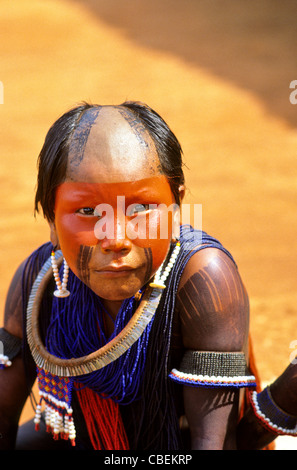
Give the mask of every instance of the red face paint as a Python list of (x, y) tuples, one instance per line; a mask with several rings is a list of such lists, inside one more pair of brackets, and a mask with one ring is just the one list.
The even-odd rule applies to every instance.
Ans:
[[(147, 281), (146, 277), (154, 274), (164, 259), (168, 251), (172, 235), (172, 212), (166, 209), (174, 203), (170, 186), (165, 176), (160, 175), (131, 182), (111, 183), (96, 183), (66, 182), (59, 186), (56, 193), (55, 216), (55, 225), (61, 249), (73, 272), (80, 277), (78, 267), (81, 263), (79, 256), (82, 246), (92, 248), (92, 256), (89, 262), (91, 287), (100, 295), (99, 290), (94, 288), (95, 276), (91, 276), (93, 271), (97, 272), (103, 267), (119, 260), (126, 265), (132, 267), (135, 280), (136, 291)], [(123, 284), (129, 284), (129, 276), (121, 277), (119, 272), (118, 279)], [(117, 273), (109, 277), (115, 284)], [(150, 251), (152, 260), (148, 261), (147, 255)], [(147, 272), (148, 264), (150, 273)], [(110, 231), (113, 226), (114, 230)]]

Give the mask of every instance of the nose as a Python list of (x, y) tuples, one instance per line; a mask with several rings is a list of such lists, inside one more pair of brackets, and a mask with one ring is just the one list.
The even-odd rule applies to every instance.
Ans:
[(113, 252), (117, 253), (121, 252), (123, 254), (128, 254), (131, 250), (131, 246), (130, 241), (126, 239), (122, 240), (116, 238), (112, 239), (107, 239), (107, 238), (101, 241), (101, 249), (103, 253), (108, 253)]
[(125, 227), (125, 217), (117, 217), (114, 221), (114, 232), (113, 236), (110, 235), (102, 239), (101, 244), (101, 249), (103, 253), (115, 252), (117, 253), (122, 252), (122, 254), (127, 254), (131, 251), (132, 245), (131, 240), (127, 237)]

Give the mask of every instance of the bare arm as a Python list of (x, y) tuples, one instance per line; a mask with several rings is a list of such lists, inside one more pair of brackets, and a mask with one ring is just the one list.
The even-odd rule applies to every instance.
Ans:
[[(12, 360), (12, 365), (4, 370), (0, 370), (0, 450), (10, 449), (14, 448), (19, 418), (28, 395), (28, 389), (25, 374), (24, 365), (20, 354)], [(11, 283), (6, 300), (4, 320), (4, 327), (6, 331), (19, 338), (22, 338), (22, 291), (21, 282), (23, 267), (22, 264), (15, 274)], [(4, 346), (4, 355), (5, 353), (5, 344)]]
[[(193, 255), (186, 268), (181, 281), (178, 294), (178, 305), (180, 314), (183, 342), (186, 349), (202, 351), (237, 352), (245, 350), (248, 336), (249, 314), (249, 305), (247, 295), (235, 265), (229, 257), (219, 250), (207, 248)], [(238, 389), (224, 388), (212, 388), (184, 386), (184, 400), (186, 416), (190, 427), (192, 449), (236, 449), (236, 427), (238, 419), (239, 395)]]

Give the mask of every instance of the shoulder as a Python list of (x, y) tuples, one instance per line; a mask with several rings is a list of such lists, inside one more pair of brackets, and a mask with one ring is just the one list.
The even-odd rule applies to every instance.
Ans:
[[(179, 286), (179, 290), (190, 280), (197, 279), (203, 279), (207, 280), (212, 279), (213, 282), (220, 284), (226, 282), (231, 276), (234, 280), (234, 282), (238, 282), (240, 276), (235, 262), (223, 251), (217, 248), (207, 247), (208, 248), (201, 249), (192, 255), (186, 265), (182, 274)], [(226, 274), (228, 274), (227, 280), (226, 278)]]
[(22, 293), (22, 282), (23, 274), (27, 260), (24, 260), (18, 268), (15, 273), (11, 281), (8, 291), (5, 304), (4, 319), (4, 327), (6, 331), (13, 335), (17, 337), (22, 338), (23, 332), (23, 316)]
[(23, 323), (24, 303), (28, 297), (33, 283), (44, 262), (50, 254), (51, 244), (47, 243), (41, 246), (22, 262), (16, 270), (9, 287), (6, 298), (4, 316), (4, 327), (7, 332), (17, 337), (22, 338), (23, 334)]
[(177, 302), (181, 325), (183, 341), (186, 348), (192, 349), (225, 351), (230, 350), (241, 350), (247, 338), (249, 310), (248, 297), (237, 267), (232, 259), (224, 252), (216, 248), (205, 248), (195, 253), (187, 263), (182, 275), (177, 295)]

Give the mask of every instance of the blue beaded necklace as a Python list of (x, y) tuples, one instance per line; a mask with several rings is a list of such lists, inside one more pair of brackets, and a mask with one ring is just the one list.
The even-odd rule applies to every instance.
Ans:
[[(53, 300), (51, 320), (47, 331), (46, 344), (48, 351), (58, 357), (66, 359), (80, 357), (91, 353), (101, 347), (117, 335), (126, 325), (135, 311), (137, 303), (134, 297), (124, 300), (114, 322), (114, 330), (110, 338), (106, 337), (103, 314), (108, 314), (103, 305), (102, 300), (70, 271), (68, 285), (72, 293), (68, 298), (62, 300), (55, 298)], [(138, 340), (125, 353), (112, 363), (92, 373), (76, 377), (75, 380), (97, 392), (111, 398), (115, 401), (127, 404), (137, 399), (145, 365), (147, 348), (153, 319)]]

